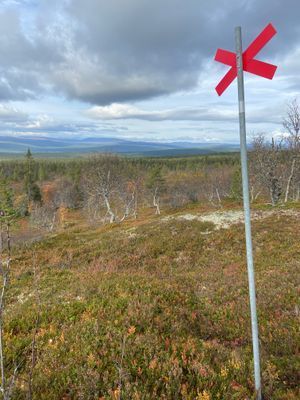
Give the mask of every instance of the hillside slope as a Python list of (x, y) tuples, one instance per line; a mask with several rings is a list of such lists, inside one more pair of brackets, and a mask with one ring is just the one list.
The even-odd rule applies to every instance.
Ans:
[[(7, 366), (11, 371), (16, 363), (20, 364), (15, 399), (26, 399), (31, 381), (33, 399), (167, 399), (228, 400), (253, 398), (253, 371), (243, 225), (237, 220), (217, 230), (212, 222), (175, 215), (153, 218), (100, 228), (70, 229), (34, 244), (19, 247), (15, 252), (5, 335)], [(263, 378), (265, 399), (279, 400), (299, 398), (297, 370), (299, 311), (297, 299), (300, 245), (299, 214), (296, 210), (288, 213), (279, 212), (262, 216), (254, 221), (254, 239)], [(37, 360), (32, 364), (32, 347)]]

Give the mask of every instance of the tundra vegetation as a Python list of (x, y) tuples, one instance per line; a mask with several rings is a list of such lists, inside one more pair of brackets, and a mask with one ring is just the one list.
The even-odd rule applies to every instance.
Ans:
[[(244, 228), (240, 219), (242, 198), (239, 154), (224, 154), (175, 158), (126, 158), (113, 155), (94, 155), (86, 158), (46, 160), (35, 158), (29, 150), (22, 161), (8, 160), (0, 161), (0, 265), (1, 279), (0, 302), (0, 395), (4, 400), (23, 399), (124, 399), (241, 400), (254, 399), (253, 371), (247, 277), (245, 262)], [(300, 252), (299, 207), (300, 179), (298, 104), (291, 102), (284, 123), (288, 135), (268, 141), (263, 134), (254, 137), (249, 155), (251, 200), (254, 212), (253, 227), (264, 399), (291, 400), (299, 398), (299, 256)]]

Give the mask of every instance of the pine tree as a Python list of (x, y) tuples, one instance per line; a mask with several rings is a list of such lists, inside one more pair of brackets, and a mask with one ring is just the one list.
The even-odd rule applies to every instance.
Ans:
[(41, 203), (42, 199), (42, 198), (39, 186), (36, 184), (35, 179), (35, 170), (34, 159), (30, 150), (29, 148), (26, 154), (26, 161), (25, 178), (24, 183), (26, 196), (27, 198), (27, 202), (26, 207), (28, 213), (29, 204), (32, 202)]
[(15, 214), (15, 211), (13, 205), (13, 194), (11, 189), (8, 184), (7, 180), (1, 177), (0, 178), (0, 217), (4, 219), (11, 217)]

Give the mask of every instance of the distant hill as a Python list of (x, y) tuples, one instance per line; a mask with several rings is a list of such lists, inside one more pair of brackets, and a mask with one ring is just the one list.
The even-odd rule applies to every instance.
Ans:
[(71, 155), (72, 153), (81, 154), (96, 152), (104, 152), (126, 154), (156, 156), (189, 155), (198, 154), (207, 154), (228, 151), (237, 151), (239, 147), (237, 144), (207, 143), (181, 142), (152, 142), (128, 140), (116, 138), (104, 137), (76, 138), (56, 138), (32, 136), (0, 136), (0, 154), (24, 154), (29, 147), (32, 152), (46, 154), (50, 155), (52, 153), (58, 155), (67, 154)]

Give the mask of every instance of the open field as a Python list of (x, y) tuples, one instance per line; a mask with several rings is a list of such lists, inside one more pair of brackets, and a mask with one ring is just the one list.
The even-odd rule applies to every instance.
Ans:
[[(238, 218), (223, 227), (201, 219), (210, 210), (196, 206), (170, 214), (166, 213), (159, 217), (141, 216), (138, 220), (96, 228), (84, 226), (68, 228), (35, 243), (16, 246), (11, 264), (13, 269), (4, 333), (6, 366), (11, 372), (15, 365), (20, 366), (14, 399), (26, 399), (30, 389), (33, 399), (182, 399), (212, 400), (253, 399), (253, 375), (247, 281), (245, 262), (244, 227)], [(290, 207), (287, 211), (256, 211), (260, 217), (254, 220), (254, 240), (264, 395), (267, 400), (299, 399), (299, 307), (297, 303), (299, 292), (299, 261), (300, 249), (299, 210)], [(229, 215), (240, 215), (238, 210), (229, 210)]]

